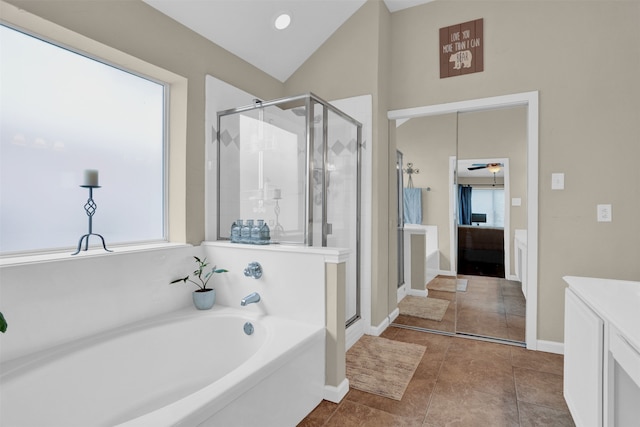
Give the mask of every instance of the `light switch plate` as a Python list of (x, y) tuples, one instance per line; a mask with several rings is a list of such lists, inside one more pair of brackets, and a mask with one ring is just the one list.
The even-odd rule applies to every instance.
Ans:
[(521, 202), (521, 198), (512, 198), (511, 206), (521, 206), (522, 200)]
[(612, 205), (610, 204), (598, 204), (597, 207), (597, 221), (600, 222), (611, 222), (612, 220)]
[(552, 182), (551, 186), (552, 190), (563, 190), (564, 188), (564, 173), (552, 173)]

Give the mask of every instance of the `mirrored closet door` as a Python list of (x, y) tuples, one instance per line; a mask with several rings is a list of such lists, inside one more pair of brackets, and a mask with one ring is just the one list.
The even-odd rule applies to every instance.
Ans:
[(527, 161), (526, 105), (516, 107), (458, 113), (458, 145), (457, 183), (458, 189), (457, 242), (457, 280), (462, 283), (457, 292), (456, 333), (519, 342), (525, 342), (526, 301), (514, 267), (514, 241), (516, 230), (527, 229), (526, 203)]
[(399, 293), (399, 315), (393, 323), (398, 326), (433, 332), (488, 338), (522, 345), (525, 341), (526, 313), (525, 291), (522, 286), (522, 258), (518, 255), (517, 237), (527, 230), (527, 104), (501, 108), (430, 115), (391, 122), (395, 129), (397, 148), (403, 152), (404, 246), (405, 286)]
[(395, 123), (397, 147), (403, 154), (404, 244), (405, 286), (400, 294), (399, 315), (394, 322), (398, 325), (453, 334), (456, 330), (456, 255), (454, 241), (455, 228), (452, 219), (451, 196), (454, 192), (454, 183), (457, 125), (456, 113), (444, 115), (421, 117)]

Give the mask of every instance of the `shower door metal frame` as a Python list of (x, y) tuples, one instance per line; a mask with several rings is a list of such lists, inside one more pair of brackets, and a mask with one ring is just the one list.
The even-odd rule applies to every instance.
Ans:
[[(313, 246), (313, 200), (310, 189), (313, 187), (314, 152), (313, 150), (315, 137), (313, 124), (314, 120), (313, 104), (310, 97), (305, 97), (306, 126), (306, 174), (307, 190), (305, 193), (305, 218), (306, 230), (304, 242), (305, 246)], [(325, 241), (324, 228), (323, 229), (323, 241)], [(322, 184), (323, 188), (325, 183), (323, 176)], [(322, 201), (324, 207), (325, 202), (324, 195)], [(323, 223), (327, 220), (324, 217)], [(322, 168), (325, 169), (324, 163)]]
[(404, 252), (404, 190), (403, 154), (400, 150), (396, 150), (396, 180), (398, 196), (397, 197), (397, 213), (398, 217), (397, 222), (397, 233), (398, 245), (397, 254), (398, 258), (397, 285), (397, 289), (405, 285)]
[[(322, 216), (322, 247), (326, 247), (328, 231), (327, 214), (327, 190), (326, 185), (328, 170), (327, 166), (328, 158), (328, 110), (356, 126), (356, 188), (356, 251), (355, 255), (356, 263), (356, 314), (350, 318), (346, 320), (346, 328), (361, 318), (361, 208), (361, 172), (362, 124), (356, 120), (313, 93), (309, 93), (267, 101), (256, 100), (253, 104), (217, 112), (216, 142), (217, 148), (217, 182), (219, 187), (221, 181), (220, 170), (221, 162), (220, 149), (221, 117), (258, 109), (264, 111), (264, 107), (277, 106), (283, 104), (304, 101), (306, 112), (306, 172), (307, 190), (305, 194), (305, 215), (306, 233), (304, 233), (304, 246), (313, 246), (313, 199), (310, 195), (313, 182), (313, 168), (314, 154), (313, 150), (314, 138), (314, 116), (312, 108), (315, 103), (322, 105), (323, 109), (323, 131)], [(217, 192), (217, 239), (221, 240), (220, 232), (221, 228), (220, 219), (220, 191), (218, 187)]]

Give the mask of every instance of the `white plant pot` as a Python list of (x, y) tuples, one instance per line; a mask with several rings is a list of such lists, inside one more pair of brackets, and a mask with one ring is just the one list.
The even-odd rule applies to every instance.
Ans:
[(207, 310), (212, 308), (215, 303), (216, 293), (215, 289), (208, 289), (204, 292), (194, 291), (192, 294), (193, 298), (193, 302), (196, 308), (200, 310)]

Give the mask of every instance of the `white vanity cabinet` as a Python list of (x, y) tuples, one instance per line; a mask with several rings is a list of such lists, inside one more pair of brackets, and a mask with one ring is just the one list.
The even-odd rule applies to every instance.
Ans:
[(576, 277), (564, 277), (569, 286), (565, 293), (564, 393), (565, 400), (578, 427), (640, 427), (640, 282)]
[(564, 396), (577, 426), (592, 427), (602, 427), (603, 402), (602, 395), (604, 340), (604, 321), (584, 303), (579, 298), (569, 287), (565, 292), (565, 329), (564, 362)]
[(620, 331), (610, 324), (608, 338), (609, 344), (607, 358), (607, 373), (605, 377), (608, 381), (605, 407), (609, 409), (605, 413), (606, 418), (605, 426), (640, 426), (640, 350), (630, 343)]

